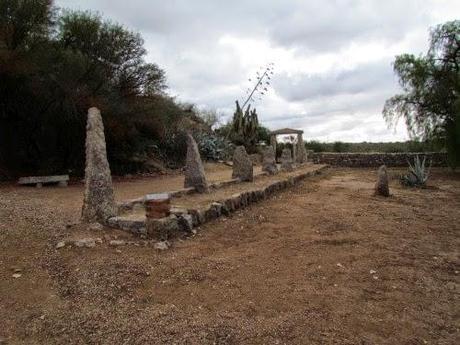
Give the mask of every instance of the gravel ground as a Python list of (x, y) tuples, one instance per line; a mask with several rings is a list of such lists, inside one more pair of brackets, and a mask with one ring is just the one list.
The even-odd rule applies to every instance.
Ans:
[[(122, 232), (108, 229), (91, 230), (81, 226), (66, 228), (66, 223), (77, 221), (81, 207), (83, 186), (35, 189), (4, 185), (0, 189), (0, 339), (9, 344), (459, 344), (460, 240), (460, 174), (435, 169), (428, 189), (405, 189), (392, 179), (390, 198), (373, 197), (372, 191), (376, 171), (363, 169), (331, 169), (327, 174), (314, 177), (268, 200), (202, 226), (196, 236), (173, 242), (173, 247), (165, 251), (156, 250)], [(124, 199), (142, 195), (144, 182), (154, 189), (170, 180), (164, 178), (156, 181), (142, 179), (116, 183), (117, 197)], [(56, 243), (65, 238), (90, 237), (103, 239), (93, 248), (80, 248), (73, 246), (55, 249)], [(116, 247), (108, 245), (109, 239), (131, 239), (135, 244)], [(392, 176), (399, 171), (390, 170)]]

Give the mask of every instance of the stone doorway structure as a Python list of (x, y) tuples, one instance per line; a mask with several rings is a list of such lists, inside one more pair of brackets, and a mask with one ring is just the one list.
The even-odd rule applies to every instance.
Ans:
[(270, 132), (270, 144), (273, 148), (276, 155), (277, 135), (295, 135), (297, 136), (296, 140), (293, 144), (292, 156), (295, 163), (304, 163), (306, 160), (306, 152), (303, 139), (303, 131), (289, 128), (283, 128)]

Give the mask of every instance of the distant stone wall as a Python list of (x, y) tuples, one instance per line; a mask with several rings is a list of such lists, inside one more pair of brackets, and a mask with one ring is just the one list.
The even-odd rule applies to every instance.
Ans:
[(309, 158), (315, 163), (326, 164), (333, 166), (354, 167), (377, 167), (384, 164), (390, 167), (400, 167), (408, 165), (408, 161), (413, 162), (414, 157), (418, 155), (422, 158), (423, 156), (427, 156), (427, 162), (431, 161), (432, 166), (447, 166), (447, 154), (438, 152), (429, 152), (425, 153), (313, 153), (309, 154)]

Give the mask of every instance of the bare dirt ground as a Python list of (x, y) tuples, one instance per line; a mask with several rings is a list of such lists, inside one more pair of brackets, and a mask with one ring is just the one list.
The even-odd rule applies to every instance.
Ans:
[[(460, 174), (436, 169), (427, 189), (404, 189), (394, 180), (391, 185), (392, 198), (372, 197), (375, 170), (331, 169), (328, 173), (313, 178), (268, 200), (202, 226), (196, 237), (174, 242), (173, 248), (163, 252), (140, 246), (110, 247), (105, 243), (94, 248), (71, 248), (53, 249), (58, 239), (70, 235), (64, 224), (78, 219), (82, 197), (82, 185), (72, 186), (66, 189), (0, 187), (0, 338), (10, 344), (460, 344), (459, 322), (460, 262)], [(133, 181), (116, 183), (117, 197), (136, 197), (146, 193)], [(93, 236), (113, 235), (128, 236), (106, 229)]]

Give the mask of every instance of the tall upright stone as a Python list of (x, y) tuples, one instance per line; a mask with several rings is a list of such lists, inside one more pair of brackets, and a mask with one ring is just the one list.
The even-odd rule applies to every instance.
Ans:
[(291, 155), (291, 150), (288, 148), (286, 148), (282, 150), (281, 161), (281, 170), (286, 171), (292, 171), (294, 170), (292, 154)]
[(107, 219), (116, 215), (117, 211), (112, 184), (111, 173), (107, 157), (103, 122), (99, 109), (92, 107), (88, 111), (86, 130), (86, 156), (85, 179), (85, 188), (81, 219), (84, 222), (90, 223), (95, 222), (105, 223)]
[(250, 157), (247, 153), (244, 146), (237, 146), (234, 152), (233, 159), (233, 167), (232, 178), (237, 178), (243, 181), (253, 181), (253, 165), (252, 161)]
[(262, 153), (263, 155), (262, 170), (269, 173), (270, 175), (274, 175), (278, 172), (278, 168), (276, 164), (276, 158), (274, 150), (272, 146), (267, 146), (263, 151)]
[(197, 144), (191, 134), (187, 134), (187, 153), (186, 157), (185, 178), (184, 185), (186, 188), (190, 187), (194, 187), (197, 192), (201, 193), (205, 193), (209, 191), (209, 187), (206, 178), (204, 169)]
[(301, 164), (307, 161), (307, 156), (305, 146), (303, 139), (303, 135), (300, 133), (298, 134), (297, 135), (297, 142), (295, 161), (296, 162)]
[(375, 187), (375, 195), (385, 196), (386, 197), (390, 196), (389, 185), (389, 180), (387, 170), (385, 165), (383, 165), (379, 167), (377, 181)]

